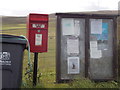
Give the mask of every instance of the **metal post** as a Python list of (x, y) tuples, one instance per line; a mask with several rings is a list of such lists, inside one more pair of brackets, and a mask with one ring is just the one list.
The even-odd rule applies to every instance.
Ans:
[(37, 71), (38, 59), (38, 53), (34, 53), (34, 65), (33, 78), (33, 86), (36, 86), (37, 78)]

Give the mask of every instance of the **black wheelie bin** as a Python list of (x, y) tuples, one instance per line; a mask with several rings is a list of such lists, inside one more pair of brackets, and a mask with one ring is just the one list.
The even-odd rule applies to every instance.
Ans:
[(7, 88), (19, 88), (21, 84), (22, 76), (22, 65), (23, 57), (23, 53), (26, 48), (26, 45), (27, 41), (24, 37), (11, 35), (0, 34), (0, 75), (1, 73), (0, 78), (0, 83), (2, 83), (1, 85), (2, 89)]

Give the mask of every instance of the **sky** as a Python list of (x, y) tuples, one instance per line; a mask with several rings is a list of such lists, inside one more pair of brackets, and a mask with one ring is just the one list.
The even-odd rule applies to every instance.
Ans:
[(11, 16), (26, 16), (30, 13), (35, 13), (48, 14), (62, 12), (77, 12), (90, 11), (107, 10), (117, 10), (118, 8), (118, 4), (119, 0), (1, 0), (0, 3), (0, 15)]

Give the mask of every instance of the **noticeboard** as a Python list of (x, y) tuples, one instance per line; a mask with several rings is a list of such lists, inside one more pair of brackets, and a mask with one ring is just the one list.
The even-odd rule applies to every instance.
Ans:
[(86, 14), (80, 14), (62, 13), (57, 13), (57, 29), (56, 36), (57, 34), (56, 45), (57, 43), (56, 50), (56, 73), (57, 71), (56, 80), (58, 82), (69, 81), (77, 78), (84, 77), (89, 78), (93, 80), (104, 80), (102, 81), (109, 80), (115, 80), (117, 77), (117, 44), (116, 21), (117, 16), (115, 15), (97, 15), (90, 14), (92, 15)]

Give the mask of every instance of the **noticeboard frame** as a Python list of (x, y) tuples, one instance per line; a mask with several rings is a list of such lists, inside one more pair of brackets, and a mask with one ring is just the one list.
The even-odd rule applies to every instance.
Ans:
[(89, 20), (92, 19), (112, 19), (113, 21), (113, 31), (114, 29), (113, 36), (113, 61), (112, 59), (113, 63), (112, 67), (113, 71), (113, 78), (105, 79), (93, 79), (91, 80), (98, 81), (102, 81), (117, 80), (118, 71), (116, 70), (118, 70), (117, 59), (117, 16), (119, 15), (114, 15), (98, 14), (82, 14), (66, 13), (56, 13), (57, 18), (56, 33), (56, 82), (59, 83), (71, 81), (70, 79), (61, 79), (61, 69), (60, 71), (61, 65), (60, 61), (61, 59), (61, 19), (64, 18), (76, 18), (85, 19), (85, 78), (89, 78), (92, 79), (89, 77), (88, 68), (89, 70), (90, 56), (89, 52), (90, 48), (90, 42), (89, 44), (90, 36), (89, 34), (90, 30), (89, 24), (90, 26)]

